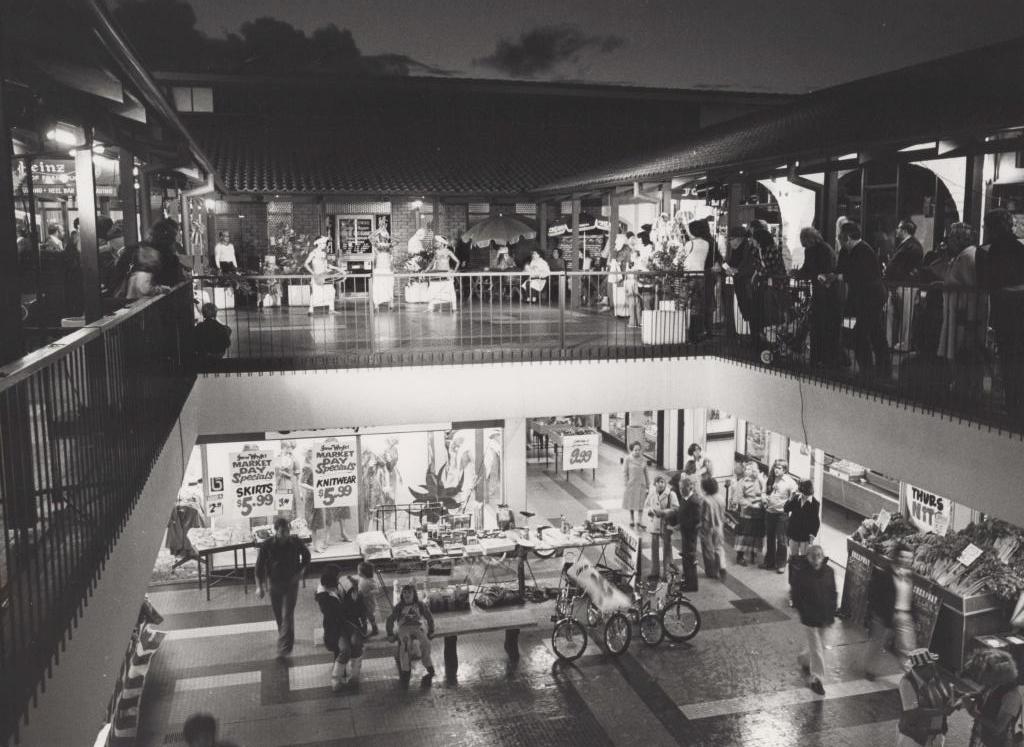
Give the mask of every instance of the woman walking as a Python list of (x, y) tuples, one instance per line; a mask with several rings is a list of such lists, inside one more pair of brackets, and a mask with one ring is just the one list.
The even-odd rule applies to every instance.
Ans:
[[(642, 511), (650, 485), (646, 459), (642, 454), (642, 447), (639, 441), (630, 444), (630, 454), (623, 460), (624, 491), (622, 508), (630, 511), (630, 527), (637, 527), (636, 513)], [(640, 528), (644, 528), (641, 517)]]
[(725, 509), (724, 503), (718, 493), (718, 483), (714, 477), (706, 477), (699, 482), (704, 498), (702, 508), (700, 537), (705, 573), (709, 578), (725, 579), (724, 521)]

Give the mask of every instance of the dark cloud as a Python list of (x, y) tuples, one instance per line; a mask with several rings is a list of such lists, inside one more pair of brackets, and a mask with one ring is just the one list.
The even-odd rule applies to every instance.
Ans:
[(625, 45), (625, 41), (622, 37), (611, 35), (602, 36), (588, 35), (576, 26), (567, 24), (539, 27), (526, 31), (516, 40), (500, 39), (492, 55), (473, 61), (478, 66), (489, 67), (516, 77), (530, 77), (549, 72), (564, 63), (576, 63), (584, 52), (610, 53)]

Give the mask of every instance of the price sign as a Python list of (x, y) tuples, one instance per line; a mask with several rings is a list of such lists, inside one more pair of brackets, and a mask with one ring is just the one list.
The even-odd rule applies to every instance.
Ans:
[(289, 511), (293, 510), (294, 502), (294, 495), (292, 491), (285, 492), (278, 492), (276, 497), (277, 499), (277, 511)]
[(596, 469), (598, 465), (598, 460), (600, 441), (600, 434), (571, 435), (563, 436), (562, 441), (563, 456), (562, 465), (564, 471), (583, 469)]
[(230, 496), (226, 503), (225, 511), (242, 518), (268, 517), (276, 515), (275, 484), (275, 472), (272, 464), (274, 456), (268, 451), (264, 451), (257, 448), (247, 448), (240, 452), (229, 454), (231, 465), (229, 480)]
[(314, 461), (314, 508), (354, 507), (358, 504), (356, 445), (355, 438), (330, 438), (325, 440), (317, 450)]
[(224, 516), (224, 509), (223, 494), (215, 494), (211, 495), (207, 503), (207, 514), (211, 517)]
[(971, 542), (962, 552), (958, 558), (958, 561), (968, 568), (983, 554), (983, 550)]

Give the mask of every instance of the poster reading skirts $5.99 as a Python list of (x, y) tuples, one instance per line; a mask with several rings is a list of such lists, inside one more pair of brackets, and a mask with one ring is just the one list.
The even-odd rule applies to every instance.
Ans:
[(358, 502), (357, 479), (357, 470), (358, 464), (355, 437), (347, 438), (329, 438), (323, 441), (315, 453), (313, 469), (314, 490), (313, 505), (317, 508), (356, 507)]

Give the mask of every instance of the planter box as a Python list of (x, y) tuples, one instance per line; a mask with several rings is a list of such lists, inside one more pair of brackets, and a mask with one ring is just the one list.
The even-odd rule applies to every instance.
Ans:
[(406, 303), (428, 303), (430, 298), (429, 282), (411, 281), (404, 287), (404, 299)]
[(641, 318), (641, 339), (644, 344), (660, 345), (665, 344), (680, 344), (686, 342), (690, 315), (688, 311), (665, 311), (643, 310)]
[(233, 309), (235, 306), (234, 290), (229, 287), (213, 287), (213, 301), (219, 309)]
[(289, 284), (287, 287), (287, 304), (290, 306), (308, 306), (310, 295), (310, 284), (302, 283), (304, 284)]

